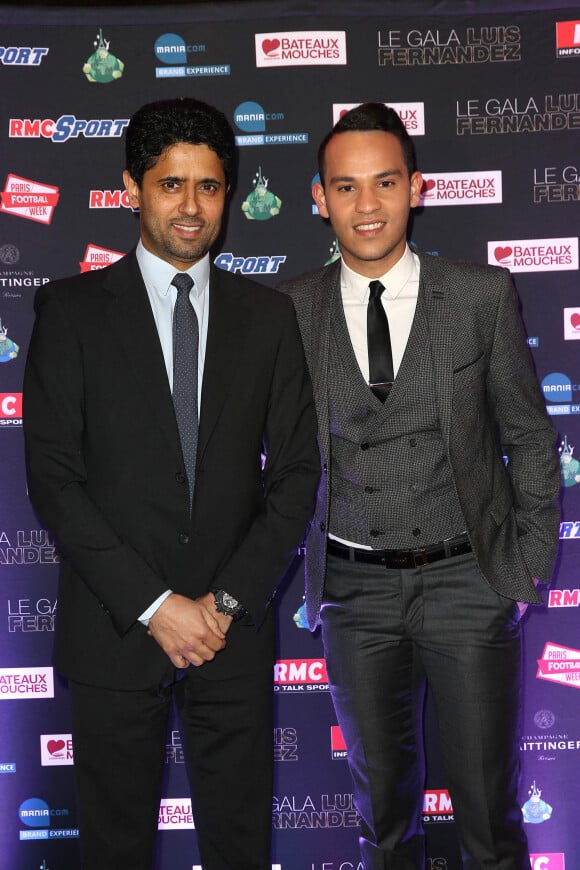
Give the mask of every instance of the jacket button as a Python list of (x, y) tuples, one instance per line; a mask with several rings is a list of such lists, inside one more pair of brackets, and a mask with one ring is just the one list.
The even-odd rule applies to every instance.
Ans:
[(184, 545), (189, 543), (189, 535), (185, 533), (180, 533), (178, 537), (178, 540), (180, 544)]
[(327, 463), (324, 463), (323, 468), (323, 470), (326, 474), (328, 470)]
[(420, 535), (421, 531), (419, 528), (414, 528), (412, 531), (413, 536), (417, 537), (418, 536)]
[(185, 473), (181, 472), (177, 472), (175, 475), (175, 479), (179, 484), (183, 484), (187, 482), (187, 477)]
[(374, 492), (376, 490), (371, 486), (365, 486), (364, 488), (364, 492), (368, 494), (370, 494)]
[(375, 529), (371, 529), (370, 532), (370, 536), (373, 537), (377, 537), (381, 534), (380, 530)]
[(365, 451), (369, 449), (370, 446), (369, 443), (365, 442), (360, 445), (361, 450)]
[(409, 444), (411, 447), (415, 447), (417, 446), (417, 442), (416, 438), (411, 438), (409, 442)]
[(326, 526), (324, 522), (320, 523), (320, 530), (321, 532), (325, 532), (326, 528)]

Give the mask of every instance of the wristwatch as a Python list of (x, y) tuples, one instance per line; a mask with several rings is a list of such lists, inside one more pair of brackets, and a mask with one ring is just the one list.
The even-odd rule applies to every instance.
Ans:
[(210, 590), (214, 594), (216, 610), (220, 613), (222, 613), (232, 617), (233, 621), (237, 621), (243, 617), (247, 611), (233, 596), (221, 589), (214, 588)]

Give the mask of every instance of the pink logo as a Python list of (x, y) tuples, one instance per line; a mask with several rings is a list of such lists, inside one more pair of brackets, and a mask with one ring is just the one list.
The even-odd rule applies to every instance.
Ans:
[(265, 54), (269, 55), (276, 51), (280, 46), (280, 40), (276, 38), (274, 39), (267, 39), (263, 40), (262, 45), (262, 49)]
[(47, 748), (50, 755), (57, 756), (62, 756), (62, 752), (65, 748), (65, 741), (61, 739), (56, 740), (49, 740), (47, 743)]
[(436, 185), (436, 181), (433, 179), (425, 179), (422, 185), (421, 192), (422, 196), (428, 195), (429, 191), (433, 190)]
[(494, 249), (494, 255), (497, 261), (501, 262), (510, 257), (513, 252), (513, 248), (509, 246), (505, 247), (498, 247)]
[(574, 329), (576, 329), (580, 330), (580, 314), (578, 313), (573, 313), (570, 320), (571, 324)]

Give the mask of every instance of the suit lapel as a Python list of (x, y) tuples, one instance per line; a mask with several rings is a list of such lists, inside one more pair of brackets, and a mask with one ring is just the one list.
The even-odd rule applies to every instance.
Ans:
[(434, 273), (430, 258), (420, 255), (420, 276), (419, 293), (424, 295), (431, 352), (434, 370), (435, 387), (437, 394), (442, 432), (448, 444), (451, 423), (453, 379), (452, 324), (447, 288)]
[(210, 292), (208, 334), (203, 377), (198, 449), (198, 461), (201, 459), (220, 415), (231, 387), (241, 354), (246, 343), (250, 316), (250, 302), (245, 292), (230, 274), (212, 266), (210, 273)]
[(127, 361), (127, 367), (151, 412), (151, 417), (162, 430), (177, 459), (182, 457), (172, 398), (160, 343), (147, 293), (135, 255), (133, 251), (108, 270), (104, 282), (104, 287), (107, 292), (107, 313), (117, 344)]
[(330, 436), (328, 398), (328, 373), (332, 302), (334, 293), (338, 293), (340, 289), (340, 269), (341, 259), (324, 271), (320, 284), (313, 291), (311, 349), (313, 390), (319, 417), (319, 435), (320, 445), (326, 459), (330, 454)]

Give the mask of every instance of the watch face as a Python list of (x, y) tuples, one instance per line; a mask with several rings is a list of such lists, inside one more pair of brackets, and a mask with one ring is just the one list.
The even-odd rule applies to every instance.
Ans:
[(222, 602), (225, 607), (232, 610), (238, 607), (238, 601), (226, 592), (223, 592)]

